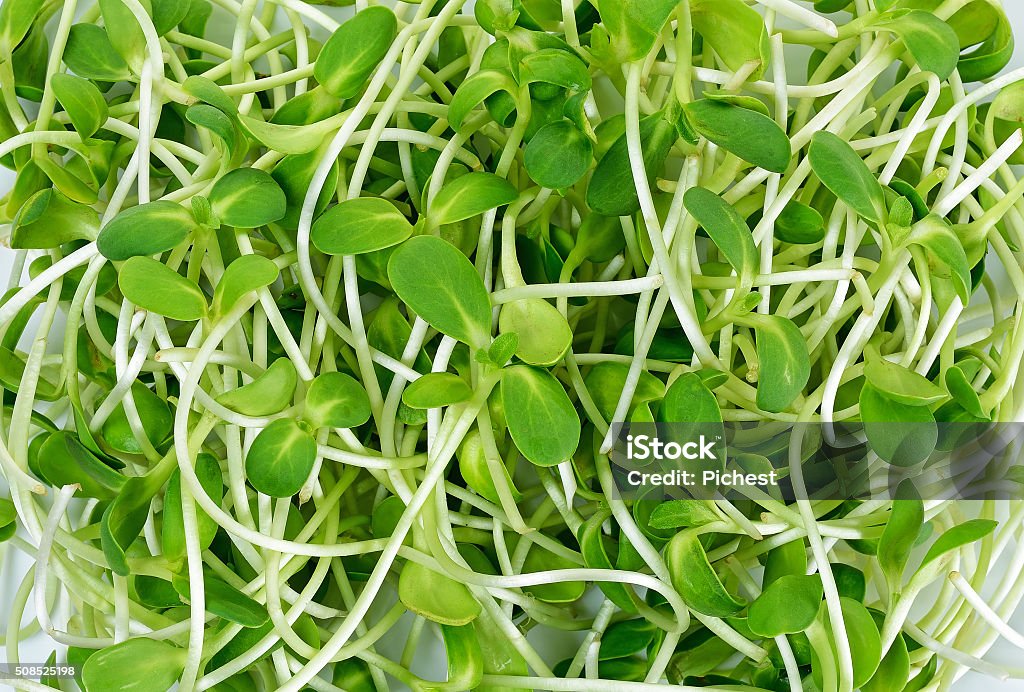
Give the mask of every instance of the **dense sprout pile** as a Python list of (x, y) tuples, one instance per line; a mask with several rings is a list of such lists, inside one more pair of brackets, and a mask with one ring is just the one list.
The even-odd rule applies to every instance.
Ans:
[[(0, 537), (35, 561), (16, 593), (5, 595), (7, 661), (21, 661), (21, 643), (40, 629), (63, 646), (85, 689), (276, 690), (466, 689), (631, 690), (666, 684), (733, 689), (910, 692), (950, 688), (970, 668), (1001, 679), (1024, 674), (981, 659), (999, 636), (1024, 646), (1006, 622), (1024, 594), (1021, 505), (922, 498), (903, 485), (898, 499), (782, 501), (761, 491), (710, 500), (619, 499), (608, 458), (611, 422), (885, 422), (866, 431), (881, 460), (913, 467), (935, 448), (940, 423), (1019, 420), (1024, 349), (1024, 186), (1010, 166), (1023, 161), (1024, 71), (999, 76), (1014, 48), (1009, 22), (995, 0), (477, 0), (319, 7), (297, 0), (5, 0), (0, 8), (0, 161), (17, 174), (0, 207), (14, 266), (0, 311), (1, 465), (12, 499), (0, 501)], [(746, 463), (790, 472), (785, 451)], [(446, 653), (446, 664), (416, 657), (439, 638)], [(23, 690), (71, 683), (18, 681)]]

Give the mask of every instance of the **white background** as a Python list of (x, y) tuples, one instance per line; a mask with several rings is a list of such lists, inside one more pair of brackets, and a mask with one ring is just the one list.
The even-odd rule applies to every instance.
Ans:
[[(8, 605), (27, 566), (27, 562), (20, 557), (12, 563), (10, 559), (4, 559), (0, 573), (0, 622), (6, 623)], [(1024, 681), (1010, 681), (1002, 682), (977, 674), (968, 674), (956, 684), (955, 689), (964, 692), (1024, 692)], [(1012, 22), (1018, 39), (1018, 45), (1014, 59), (1008, 69), (1024, 67), (1024, 0), (1004, 0), (1004, 7)], [(42, 662), (53, 648), (53, 643), (43, 637), (37, 637), (21, 644), (21, 660), (25, 662)], [(1022, 652), (1001, 640), (985, 658), (991, 660), (1020, 667)], [(13, 253), (0, 245), (0, 285), (5, 285), (10, 268)], [(0, 197), (8, 190), (13, 181), (13, 175), (9, 170), (0, 168)], [(1012, 622), (1019, 631), (1024, 631), (1024, 609), (1020, 610)], [(443, 679), (444, 667), (441, 659), (436, 674)], [(0, 682), (0, 690), (5, 687)], [(7, 658), (0, 653), (0, 658)]]

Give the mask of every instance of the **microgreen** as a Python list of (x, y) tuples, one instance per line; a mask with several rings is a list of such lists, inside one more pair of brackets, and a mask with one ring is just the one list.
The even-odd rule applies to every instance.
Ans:
[[(177, 690), (637, 690), (665, 686), (834, 692), (949, 690), (970, 667), (992, 677), (1024, 678), (1021, 668), (985, 660), (998, 637), (1021, 644), (1010, 618), (1021, 602), (1021, 509), (999, 499), (959, 502), (960, 480), (934, 476), (934, 457), (960, 454), (960, 439), (1020, 420), (1024, 353), (1024, 185), (1013, 165), (1023, 163), (1024, 73), (1001, 74), (1014, 50), (1011, 20), (993, 0), (492, 0), (213, 2), (205, 0), (6, 0), (0, 4), (0, 164), (13, 173), (0, 201), (0, 228), (13, 269), (0, 300), (1, 474), (0, 555), (26, 554), (37, 561), (29, 577), (6, 597), (8, 665), (17, 665), (35, 628), (86, 691)], [(621, 433), (673, 430), (703, 451), (672, 470), (782, 475), (782, 486), (686, 493), (622, 485)], [(823, 480), (815, 453), (775, 438), (780, 429), (815, 439), (841, 472)], [(981, 481), (1018, 488), (1024, 474), (990, 463)], [(861, 471), (878, 464), (886, 486), (855, 493)], [(664, 472), (668, 463), (634, 460), (638, 472)]]

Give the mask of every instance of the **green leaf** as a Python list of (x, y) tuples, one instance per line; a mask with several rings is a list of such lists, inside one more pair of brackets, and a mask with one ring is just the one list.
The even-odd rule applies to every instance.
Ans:
[(125, 477), (104, 463), (91, 452), (72, 434), (65, 432), (51, 434), (40, 448), (38, 460), (39, 469), (48, 483), (56, 487), (74, 484), (80, 484), (82, 495), (103, 500), (112, 499), (125, 483)]
[(190, 11), (190, 0), (152, 0), (152, 13), (154, 25), (158, 35), (162, 36), (182, 22)]
[(824, 185), (843, 202), (863, 218), (875, 224), (880, 224), (885, 214), (885, 204), (884, 195), (881, 185), (854, 149), (846, 142), (830, 132), (820, 131), (814, 134), (808, 154), (812, 169)]
[(464, 379), (454, 374), (446, 373), (428, 373), (406, 387), (402, 395), (402, 401), (408, 406), (415, 409), (429, 409), (438, 408), (466, 401), (472, 397), (473, 391)]
[(614, 623), (607, 628), (600, 638), (599, 660), (613, 660), (641, 652), (656, 638), (659, 632), (656, 626), (644, 619), (632, 619)]
[(55, 249), (66, 243), (76, 240), (94, 240), (99, 229), (99, 220), (95, 211), (86, 205), (73, 201), (54, 188), (46, 188), (32, 195), (20, 208), (12, 221), (10, 245), (11, 249)]
[(459, 177), (445, 184), (431, 202), (428, 211), (428, 218), (434, 227), (450, 224), (477, 216), (492, 209), (510, 204), (518, 198), (518, 190), (507, 181), (491, 173), (473, 172)]
[(933, 414), (927, 406), (911, 406), (891, 399), (868, 382), (862, 389), (859, 401), (861, 415), (868, 441), (872, 449), (881, 459), (898, 466), (911, 466), (928, 458), (936, 448), (938, 437), (938, 428)]
[(529, 176), (539, 185), (546, 188), (561, 189), (570, 187), (582, 179), (589, 169), (593, 161), (593, 146), (590, 139), (569, 121), (563, 120), (546, 125), (536, 132), (525, 148), (524, 163)]
[[(291, 230), (297, 229), (301, 212), (307, 191), (322, 157), (322, 149), (308, 152), (304, 154), (286, 156), (276, 165), (271, 174), (285, 193), (287, 201), (287, 210), (285, 216), (276, 223), (282, 227)], [(339, 168), (337, 162), (330, 169), (322, 191), (314, 209), (314, 218), (318, 217), (327, 207), (337, 190)]]
[(231, 118), (218, 109), (210, 105), (201, 103), (190, 106), (185, 113), (185, 118), (192, 124), (208, 129), (225, 143), (229, 151), (234, 148), (237, 138), (237, 131)]
[[(629, 155), (627, 138), (623, 132), (600, 159), (593, 173), (588, 187), (586, 201), (590, 209), (598, 214), (611, 217), (627, 216), (639, 211), (640, 206)], [(659, 113), (640, 120), (641, 151), (649, 184), (661, 172), (672, 146), (678, 138), (676, 128)]]
[(919, 10), (904, 10), (885, 13), (871, 26), (894, 33), (901, 39), (922, 71), (935, 73), (941, 81), (947, 80), (956, 68), (960, 55), (960, 41), (951, 26), (931, 12)]
[(128, 79), (132, 76), (127, 64), (114, 47), (106, 31), (98, 25), (81, 23), (72, 25), (62, 59), (72, 72), (81, 77), (99, 81), (114, 82)]
[(922, 567), (933, 560), (946, 553), (957, 549), (970, 543), (980, 540), (993, 532), (999, 525), (997, 521), (984, 519), (972, 519), (957, 525), (949, 529), (940, 536), (935, 541), (929, 548), (922, 561)]
[(773, 583), (784, 576), (803, 575), (807, 574), (807, 556), (803, 540), (794, 540), (772, 549), (768, 553), (765, 563), (762, 581), (763, 588), (766, 589)]
[[(265, 607), (226, 582), (207, 573), (204, 577), (204, 595), (206, 611), (228, 621), (250, 628), (259, 627), (268, 621), (269, 616)], [(190, 582), (188, 578), (176, 575), (172, 580), (173, 587), (187, 602), (191, 597)]]
[(927, 406), (945, 399), (949, 396), (944, 390), (921, 375), (905, 367), (881, 357), (875, 352), (869, 352), (864, 369), (864, 374), (867, 381), (883, 395), (894, 401), (907, 406)]
[(132, 257), (160, 254), (174, 248), (186, 240), (196, 225), (190, 211), (177, 203), (166, 200), (158, 200), (127, 209), (118, 214), (100, 230), (97, 240), (97, 248), (106, 258), (116, 261), (126, 260)]
[(514, 354), (529, 365), (550, 366), (560, 362), (572, 344), (573, 332), (565, 317), (552, 305), (543, 299), (524, 299), (511, 302), (503, 305), (499, 317), (499, 330), (503, 333), (514, 333), (518, 335), (518, 344)]
[(216, 181), (210, 192), (209, 199), (215, 213), (222, 223), (239, 228), (256, 228), (281, 219), (286, 214), (287, 202), (283, 191), (270, 174), (256, 168), (242, 168), (231, 171)]
[(416, 236), (398, 247), (388, 263), (388, 277), (397, 295), (413, 311), (437, 330), (475, 348), (483, 348), (489, 341), (491, 322), (491, 304), (486, 288), (472, 263), (450, 243), (434, 236)]
[(257, 435), (245, 458), (245, 468), (247, 479), (256, 490), (269, 496), (281, 498), (290, 497), (298, 493), (308, 478), (316, 462), (317, 446), (312, 436), (295, 421), (290, 419), (279, 419), (272, 422)]
[(768, 65), (771, 52), (767, 31), (763, 17), (754, 9), (740, 0), (690, 0), (691, 18), (694, 29), (715, 52), (732, 72), (738, 71), (751, 61), (759, 64), (748, 79), (760, 79)]
[[(176, 563), (184, 559), (186, 555), (184, 520), (182, 515), (181, 478), (180, 470), (174, 469), (165, 489), (163, 501), (161, 544), (163, 555), (169, 562)], [(208, 496), (219, 505), (224, 493), (223, 475), (220, 465), (215, 457), (206, 453), (197, 454), (194, 470), (200, 485)], [(212, 543), (219, 528), (218, 524), (209, 516), (197, 508), (196, 515), (197, 528), (196, 533), (200, 551), (206, 550)]]
[(296, 155), (305, 154), (316, 150), (323, 145), (325, 137), (337, 127), (334, 120), (329, 119), (309, 125), (274, 124), (245, 115), (238, 115), (238, 122), (251, 138), (271, 150), (285, 154)]
[[(584, 581), (553, 581), (524, 587), (524, 591), (542, 602), (558, 604), (572, 603), (580, 599), (586, 591), (587, 585)], [(561, 555), (557, 555), (538, 546), (533, 546), (527, 555), (522, 567), (522, 573), (526, 574), (544, 571), (579, 568), (578, 564)]]
[[(626, 363), (602, 362), (593, 367), (584, 379), (584, 383), (598, 410), (607, 422), (617, 422), (612, 420), (621, 394), (624, 388), (630, 367)], [(661, 398), (665, 393), (664, 384), (656, 377), (647, 372), (642, 371), (627, 412), (631, 413), (638, 406)]]
[[(136, 380), (131, 387), (131, 394), (145, 434), (152, 445), (159, 446), (170, 436), (173, 426), (173, 415), (167, 402), (147, 386)], [(101, 432), (104, 441), (113, 449), (131, 454), (141, 454), (143, 449), (131, 428), (123, 405), (119, 404), (102, 425)]]
[(675, 0), (603, 0), (600, 4), (601, 20), (611, 40), (615, 56), (623, 63), (641, 59), (652, 49), (661, 31), (678, 5)]
[(127, 552), (131, 545), (139, 536), (148, 519), (151, 500), (162, 487), (168, 474), (159, 469), (155, 469), (144, 475), (127, 478), (118, 495), (103, 513), (100, 526), (100, 543), (108, 564), (114, 573), (123, 576), (128, 576), (132, 573), (127, 560)]
[(656, 506), (650, 516), (649, 523), (650, 527), (656, 529), (674, 529), (701, 526), (718, 521), (718, 515), (710, 509), (704, 501), (689, 499), (680, 499), (662, 502)]
[(311, 239), (318, 250), (329, 255), (354, 255), (368, 253), (398, 245), (411, 237), (413, 233), (413, 227), (402, 213), (387, 199), (365, 197), (344, 201), (330, 209), (316, 220), (312, 226)]
[(934, 260), (947, 271), (952, 280), (955, 293), (965, 305), (969, 302), (973, 284), (971, 278), (970, 265), (963, 244), (948, 222), (937, 215), (932, 214), (913, 225), (906, 244), (916, 244), (926, 249)]
[(531, 462), (540, 466), (553, 466), (571, 459), (579, 444), (581, 431), (581, 424), (577, 413), (561, 384), (547, 372), (527, 366), (513, 366), (502, 371), (501, 396), (509, 432), (519, 451)]
[(776, 173), (784, 173), (792, 160), (792, 150), (788, 136), (775, 121), (759, 112), (731, 104), (721, 100), (701, 99), (685, 105), (683, 110), (691, 126), (698, 133), (727, 151), (752, 164)]
[(592, 81), (589, 71), (583, 61), (572, 52), (558, 48), (544, 48), (524, 55), (519, 65), (519, 84), (543, 83), (556, 86), (577, 93), (587, 92), (591, 89)]
[(700, 613), (714, 617), (728, 617), (736, 614), (747, 604), (728, 592), (710, 564), (707, 556), (698, 536), (688, 531), (684, 531), (677, 534), (669, 543), (665, 550), (665, 559), (673, 585), (682, 597), (688, 607)]
[(371, 417), (371, 409), (369, 400), (365, 390), (359, 382), (349, 375), (339, 372), (327, 372), (320, 374), (312, 383), (306, 395), (304, 417), (313, 427), (352, 428), (364, 424)]
[(881, 643), (878, 630), (870, 613), (864, 605), (859, 602), (846, 598), (840, 598), (840, 604), (844, 623), (846, 627), (853, 667), (853, 689), (860, 688), (872, 678), (881, 660)]
[(721, 252), (744, 281), (751, 281), (758, 268), (759, 256), (750, 230), (741, 214), (720, 196), (702, 187), (694, 187), (687, 191), (684, 197), (684, 204), (692, 216), (698, 221)]
[(810, 377), (810, 359), (807, 349), (807, 342), (796, 325), (788, 318), (775, 315), (751, 314), (743, 319), (755, 328), (758, 366), (757, 406), (765, 411), (780, 412), (788, 408), (803, 391)]
[(814, 622), (822, 601), (823, 591), (821, 579), (818, 575), (783, 575), (773, 582), (749, 605), (747, 624), (753, 633), (766, 637), (774, 637), (784, 634), (793, 634), (804, 631)]
[(216, 401), (226, 407), (243, 415), (255, 417), (269, 416), (278, 413), (291, 405), (297, 380), (297, 373), (293, 364), (288, 358), (278, 358), (258, 377), (249, 383), (226, 392), (217, 397)]
[(447, 660), (447, 676), (445, 685), (457, 690), (476, 690), (481, 688), (481, 683), (484, 672), (484, 655), (474, 625), (461, 625), (441, 624), (441, 632)]
[(82, 669), (82, 678), (86, 692), (127, 692), (140, 689), (159, 691), (168, 690), (177, 680), (183, 671), (188, 651), (162, 641), (144, 638), (133, 638), (100, 650), (88, 657)]
[(457, 132), (463, 132), (466, 119), (472, 111), (496, 93), (505, 92), (509, 98), (514, 98), (518, 91), (517, 84), (507, 72), (493, 69), (483, 69), (468, 77), (458, 88), (449, 105), (448, 114), (449, 125)]
[(781, 241), (794, 244), (815, 244), (823, 241), (825, 237), (824, 221), (820, 213), (813, 208), (794, 200), (788, 203), (775, 223), (775, 237)]
[[(141, 74), (142, 65), (146, 58), (146, 41), (139, 21), (131, 9), (120, 0), (98, 0), (104, 26), (114, 30), (108, 33), (109, 41), (135, 74)], [(144, 2), (142, 6), (148, 10), (149, 2)]]
[(487, 351), (487, 355), (491, 363), (499, 367), (504, 367), (517, 351), (519, 343), (519, 337), (517, 332), (504, 332), (494, 339)]
[(234, 101), (224, 91), (219, 85), (209, 78), (199, 75), (191, 75), (181, 84), (184, 90), (201, 101), (212, 106), (227, 115), (237, 115), (237, 107)]
[(456, 581), (447, 576), (414, 562), (407, 562), (402, 569), (398, 583), (398, 594), (401, 601), (408, 609), (429, 620), (445, 625), (465, 625), (477, 618), (481, 611), (481, 606), (466, 585)]
[(211, 314), (216, 318), (225, 316), (247, 295), (274, 283), (279, 275), (278, 267), (273, 261), (260, 255), (251, 254), (239, 257), (230, 263), (226, 268), (214, 291)]
[(397, 19), (389, 7), (375, 6), (364, 9), (345, 22), (334, 32), (321, 49), (315, 63), (314, 74), (317, 81), (330, 93), (342, 99), (347, 99), (357, 95), (374, 70), (388, 52), (397, 34)]
[(879, 541), (877, 554), (879, 562), (888, 585), (890, 594), (898, 594), (902, 587), (902, 576), (913, 548), (916, 543), (924, 522), (924, 510), (923, 503), (910, 480), (904, 480), (897, 488), (889, 517)]
[(148, 257), (134, 256), (125, 261), (120, 270), (118, 277), (118, 285), (125, 298), (141, 308), (172, 319), (183, 321), (192, 321), (200, 319), (207, 314), (207, 306), (206, 297), (196, 283), (182, 276), (165, 265)]
[(910, 664), (906, 641), (903, 635), (899, 634), (893, 642), (888, 651), (880, 663), (872, 678), (861, 687), (862, 692), (887, 692), (893, 689), (893, 683), (897, 681), (897, 687), (909, 678)]
[(100, 92), (93, 83), (85, 79), (68, 74), (56, 73), (49, 80), (55, 96), (68, 115), (74, 128), (84, 141), (94, 135), (106, 121), (108, 114), (107, 103)]
[(0, 55), (9, 56), (22, 41), (41, 15), (46, 11), (48, 3), (43, 0), (7, 0), (0, 8)]

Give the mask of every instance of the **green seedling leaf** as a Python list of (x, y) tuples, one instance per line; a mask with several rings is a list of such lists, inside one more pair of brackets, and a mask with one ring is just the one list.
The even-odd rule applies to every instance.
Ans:
[(750, 314), (745, 319), (755, 328), (758, 363), (757, 405), (764, 411), (779, 412), (788, 408), (804, 389), (810, 377), (810, 360), (805, 339), (795, 324), (787, 318), (775, 315)]
[(235, 103), (224, 91), (219, 85), (209, 78), (199, 75), (194, 75), (187, 78), (182, 85), (183, 89), (200, 101), (210, 105), (227, 115), (232, 116), (237, 115), (237, 108)]
[[(303, 154), (286, 156), (274, 168), (271, 175), (284, 192), (287, 200), (287, 210), (285, 216), (276, 223), (282, 227), (291, 230), (297, 229), (306, 194), (321, 158), (321, 154), (317, 149)], [(338, 185), (339, 168), (336, 162), (331, 168), (325, 181), (323, 190), (314, 209), (314, 217), (319, 217), (327, 207), (333, 197)], [(312, 233), (315, 240), (316, 231)]]
[(292, 404), (295, 389), (297, 382), (297, 372), (291, 361), (286, 358), (278, 358), (258, 377), (249, 383), (224, 393), (217, 397), (217, 402), (234, 411), (243, 415), (255, 417), (269, 416), (280, 412)]
[(247, 295), (273, 284), (279, 276), (279, 270), (274, 262), (260, 255), (253, 254), (240, 256), (228, 265), (214, 291), (211, 314), (216, 318), (225, 316)]
[(946, 80), (956, 68), (960, 55), (960, 41), (952, 27), (933, 13), (919, 10), (895, 11), (884, 14), (873, 24), (875, 28), (889, 31), (899, 36), (918, 65), (923, 71), (936, 73), (940, 80)]
[(441, 624), (441, 631), (448, 663), (446, 685), (453, 689), (478, 690), (484, 674), (484, 657), (481, 644), (477, 637), (475, 627), (470, 624), (458, 626), (447, 624)]
[(469, 219), (495, 208), (507, 205), (516, 200), (518, 196), (516, 189), (507, 181), (491, 173), (474, 172), (461, 176), (445, 184), (430, 204), (428, 218), (434, 227), (442, 226)]
[(342, 99), (348, 99), (358, 94), (369, 77), (388, 52), (397, 34), (397, 19), (389, 7), (375, 6), (364, 9), (342, 24), (325, 43), (316, 59), (314, 75), (320, 85), (330, 93)]
[(643, 619), (632, 619), (615, 623), (608, 627), (600, 638), (599, 660), (612, 660), (622, 658), (643, 651), (656, 637), (659, 631), (652, 623)]
[(718, 515), (709, 508), (705, 502), (700, 500), (681, 499), (666, 501), (656, 506), (650, 516), (649, 523), (650, 527), (656, 529), (674, 529), (701, 526), (720, 520)]
[(557, 189), (568, 188), (578, 182), (588, 171), (593, 160), (593, 146), (591, 140), (569, 121), (562, 120), (545, 126), (535, 133), (524, 151), (524, 159), (527, 172), (534, 181), (543, 187)]
[[(578, 533), (580, 551), (588, 568), (596, 569), (615, 569), (616, 567), (610, 556), (615, 554), (615, 545), (611, 538), (605, 535), (603, 525), (608, 517), (608, 512), (598, 512), (584, 522)], [(597, 584), (606, 597), (627, 613), (637, 612), (638, 597), (631, 587), (625, 584), (601, 581)]]
[(875, 354), (868, 354), (864, 370), (865, 377), (871, 385), (889, 399), (908, 406), (926, 406), (946, 399), (948, 395), (945, 391), (924, 377), (909, 369)]
[(738, 612), (747, 604), (728, 592), (710, 564), (706, 553), (697, 536), (687, 531), (683, 531), (676, 535), (669, 543), (665, 550), (665, 559), (673, 585), (689, 607), (700, 613), (714, 617), (730, 617)]
[(473, 391), (464, 379), (451, 373), (429, 373), (407, 386), (402, 395), (402, 401), (408, 406), (415, 409), (429, 409), (438, 408), (466, 401), (472, 397)]
[(448, 120), (453, 129), (458, 132), (463, 132), (467, 117), (473, 110), (496, 94), (503, 93), (508, 98), (513, 100), (518, 91), (517, 84), (506, 71), (485, 69), (470, 76), (459, 87), (449, 105)]
[[(622, 133), (600, 159), (593, 173), (588, 187), (586, 201), (589, 208), (599, 214), (611, 217), (627, 216), (639, 211), (640, 205), (633, 174), (626, 135)], [(659, 175), (671, 148), (678, 137), (675, 126), (658, 114), (640, 120), (640, 138), (645, 171), (649, 182)]]
[(788, 168), (792, 155), (790, 141), (786, 134), (773, 119), (757, 111), (741, 107), (721, 100), (702, 99), (685, 105), (683, 110), (690, 125), (698, 133), (727, 151), (750, 163), (773, 172), (782, 173)]
[(561, 384), (545, 371), (526, 366), (513, 366), (502, 371), (501, 398), (510, 434), (520, 452), (531, 462), (540, 466), (553, 466), (571, 459), (579, 444), (581, 431), (581, 424), (577, 413)]
[(237, 139), (237, 131), (231, 118), (215, 107), (204, 103), (191, 105), (185, 112), (185, 117), (190, 123), (207, 129), (222, 140), (229, 151), (234, 149)]
[(338, 372), (327, 372), (320, 375), (313, 381), (306, 395), (304, 417), (313, 427), (348, 428), (356, 427), (366, 422), (371, 416), (370, 402), (365, 390), (359, 382), (347, 374)]
[(113, 499), (124, 484), (125, 477), (103, 462), (80, 442), (74, 435), (66, 432), (58, 432), (49, 436), (39, 450), (38, 467), (48, 483), (56, 487), (74, 484), (80, 484), (82, 495), (103, 500)]
[(72, 26), (69, 33), (66, 47), (62, 56), (63, 61), (72, 72), (82, 78), (107, 82), (115, 82), (131, 78), (132, 74), (127, 64), (114, 46), (106, 30), (93, 24), (80, 23)]
[(367, 197), (348, 200), (336, 205), (318, 218), (312, 226), (311, 239), (318, 250), (329, 255), (355, 255), (373, 252), (398, 245), (413, 236), (413, 227), (402, 213), (391, 203), (384, 199)]
[(519, 65), (519, 84), (533, 84), (540, 83), (555, 86), (576, 93), (589, 92), (593, 83), (586, 65), (572, 52), (558, 48), (544, 48), (530, 53), (522, 58)]
[[(896, 638), (882, 660), (873, 676), (861, 689), (865, 692), (886, 692), (892, 689), (893, 681), (904, 681), (909, 678), (910, 668), (910, 661), (906, 641), (901, 633)], [(875, 623), (880, 627), (881, 623)]]
[[(181, 477), (179, 470), (175, 469), (167, 483), (163, 501), (162, 545), (164, 557), (173, 564), (185, 559), (186, 553), (184, 521), (182, 517)], [(209, 454), (203, 453), (197, 455), (194, 469), (201, 486), (207, 495), (218, 505), (221, 501), (224, 491), (222, 470), (216, 458)], [(196, 514), (198, 543), (201, 551), (209, 547), (212, 543), (219, 527), (217, 523), (205, 513), (197, 510)]]
[(280, 419), (272, 422), (257, 435), (245, 458), (246, 477), (256, 490), (272, 497), (290, 497), (298, 493), (308, 478), (316, 462), (317, 446), (312, 436), (294, 420)]
[(690, 5), (693, 28), (733, 72), (738, 71), (754, 63), (749, 79), (760, 79), (768, 65), (771, 54), (767, 30), (762, 16), (752, 7), (739, 0), (693, 0)]
[(688, 211), (704, 228), (712, 240), (732, 266), (746, 281), (750, 281), (757, 270), (759, 259), (758, 253), (750, 230), (742, 216), (735, 208), (718, 195), (704, 188), (694, 187), (687, 191), (684, 198), (684, 203)]
[(502, 308), (499, 317), (499, 330), (503, 333), (514, 333), (518, 335), (518, 343), (515, 353), (526, 364), (541, 366), (551, 366), (560, 361), (571, 346), (573, 337), (572, 329), (564, 317), (553, 305), (542, 299), (524, 299), (505, 304)]
[(108, 113), (107, 102), (94, 84), (86, 79), (63, 73), (56, 73), (50, 79), (51, 87), (57, 99), (66, 112), (78, 134), (85, 140), (93, 136), (106, 121)]
[(210, 191), (209, 198), (214, 212), (223, 224), (240, 228), (256, 228), (281, 219), (286, 214), (287, 202), (284, 192), (268, 173), (254, 168), (242, 168), (231, 171), (218, 180)]
[(413, 311), (437, 330), (475, 348), (482, 348), (490, 341), (491, 311), (490, 299), (479, 275), (470, 261), (450, 243), (434, 236), (418, 236), (407, 241), (394, 252), (388, 264), (388, 277), (396, 293)]
[(672, 0), (603, 0), (601, 4), (601, 18), (605, 29), (610, 37), (615, 57), (623, 63), (643, 58), (653, 47), (662, 29), (678, 5)]
[(969, 302), (973, 284), (971, 277), (970, 265), (962, 242), (947, 221), (933, 214), (914, 224), (907, 239), (907, 244), (916, 244), (926, 249), (933, 261), (938, 263), (952, 279), (955, 292), (964, 304)]
[(148, 257), (135, 256), (128, 259), (122, 266), (118, 276), (118, 285), (125, 298), (141, 308), (172, 319), (183, 321), (195, 321), (205, 316), (207, 312), (207, 302), (204, 294), (198, 285), (161, 263)]
[[(586, 376), (584, 382), (598, 410), (607, 422), (611, 422), (621, 394), (625, 385), (629, 370), (629, 366), (623, 363), (604, 362), (594, 366)], [(658, 399), (665, 395), (664, 383), (649, 373), (642, 372), (629, 407), (629, 413), (641, 405)]]
[(519, 337), (517, 332), (505, 332), (496, 337), (487, 351), (487, 357), (493, 365), (500, 367), (504, 367), (515, 354), (519, 346)]
[(97, 248), (106, 258), (116, 261), (126, 260), (133, 257), (156, 255), (172, 249), (186, 240), (196, 225), (190, 210), (176, 203), (164, 199), (124, 209), (101, 229), (97, 238)]
[(794, 200), (788, 203), (776, 221), (775, 228), (775, 237), (780, 241), (796, 244), (815, 244), (823, 241), (825, 237), (824, 221), (820, 213), (813, 208)]
[(12, 249), (55, 249), (66, 243), (78, 240), (95, 240), (99, 227), (99, 220), (96, 212), (86, 205), (73, 201), (54, 188), (46, 188), (34, 194), (22, 205), (12, 222), (10, 245)]
[(100, 650), (88, 657), (82, 669), (82, 678), (85, 689), (91, 692), (127, 692), (131, 690), (143, 689), (163, 692), (171, 687), (178, 679), (183, 671), (188, 651), (162, 641), (143, 638), (133, 638)]
[(923, 503), (910, 480), (905, 480), (898, 486), (890, 515), (878, 545), (878, 560), (886, 579), (890, 594), (898, 594), (902, 588), (902, 576), (912, 550), (916, 543), (924, 522), (924, 510)]
[[(541, 601), (554, 604), (572, 603), (580, 599), (586, 590), (587, 584), (582, 581), (555, 581), (523, 587), (524, 591)], [(546, 571), (578, 568), (578, 563), (574, 563), (563, 556), (552, 553), (534, 545), (528, 554), (522, 568), (524, 574)]]
[(818, 131), (813, 136), (808, 155), (813, 171), (827, 188), (854, 211), (866, 220), (879, 225), (885, 214), (885, 204), (884, 195), (881, 185), (857, 153), (849, 144), (830, 132)]
[(997, 521), (984, 519), (974, 519), (955, 526), (949, 529), (940, 536), (935, 541), (929, 548), (922, 561), (922, 567), (928, 563), (942, 555), (984, 538), (993, 532), (999, 526)]
[[(248, 628), (259, 627), (268, 621), (269, 616), (264, 606), (224, 581), (206, 573), (204, 577), (204, 595), (206, 611), (221, 618)], [(191, 598), (190, 582), (187, 577), (175, 576), (172, 580), (173, 587), (187, 603)]]
[(747, 623), (752, 632), (763, 637), (774, 637), (784, 634), (793, 634), (803, 631), (813, 623), (820, 607), (823, 594), (821, 579), (818, 575), (784, 575), (771, 583), (749, 606)]
[(865, 384), (861, 391), (859, 402), (861, 415), (868, 441), (872, 449), (881, 459), (898, 466), (911, 466), (928, 458), (935, 449), (938, 441), (938, 428), (934, 416), (927, 406), (910, 406), (891, 399), (871, 384)]
[[(131, 387), (131, 394), (146, 437), (153, 446), (159, 446), (170, 436), (173, 426), (173, 415), (166, 401), (152, 390), (139, 381), (134, 381)], [(131, 454), (140, 454), (144, 451), (131, 428), (123, 405), (118, 405), (104, 423), (101, 429), (102, 438), (112, 449)]]
[(796, 540), (784, 544), (769, 551), (765, 563), (762, 581), (763, 588), (767, 589), (770, 585), (784, 576), (803, 575), (807, 574), (807, 554), (802, 540)]
[(398, 589), (399, 599), (410, 610), (427, 619), (440, 624), (458, 626), (467, 625), (477, 618), (481, 611), (481, 606), (467, 586), (417, 563), (407, 562), (399, 576)]
[(48, 14), (46, 0), (11, 0), (0, 7), (0, 55), (9, 56), (22, 41), (40, 16), (44, 13)]
[(506, 483), (512, 498), (516, 501), (521, 500), (521, 494), (516, 488), (509, 474), (509, 470), (502, 459), (494, 459), (500, 471), (500, 479), (493, 474), (484, 449), (480, 433), (474, 430), (467, 435), (457, 453), (460, 472), (469, 487), (486, 499), (500, 506), (502, 501), (496, 487), (496, 483)]

